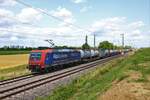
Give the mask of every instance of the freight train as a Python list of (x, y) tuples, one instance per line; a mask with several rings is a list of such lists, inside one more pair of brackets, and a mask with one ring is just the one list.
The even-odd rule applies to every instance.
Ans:
[(48, 49), (44, 50), (32, 50), (30, 54), (28, 67), (27, 68), (33, 72), (46, 72), (50, 70), (53, 70), (57, 65), (57, 67), (66, 64), (78, 63), (80, 62), (89, 61), (93, 60), (107, 57), (112, 56), (119, 54), (121, 54), (120, 50), (102, 50), (104, 49), (96, 50), (81, 50), (65, 49)]

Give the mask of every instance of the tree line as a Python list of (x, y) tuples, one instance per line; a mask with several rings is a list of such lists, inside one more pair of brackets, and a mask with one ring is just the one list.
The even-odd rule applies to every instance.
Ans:
[(20, 51), (21, 50), (26, 51), (30, 51), (38, 48), (33, 47), (29, 47), (19, 46), (4, 46), (0, 48), (0, 51)]
[[(99, 43), (98, 48), (95, 49), (109, 49), (107, 50), (116, 49), (131, 49), (133, 47), (129, 46), (123, 46), (125, 47), (115, 45), (112, 43), (108, 41), (103, 41)], [(91, 47), (86, 43), (82, 45), (82, 49), (91, 49), (93, 47)]]
[[(112, 43), (108, 41), (104, 41), (100, 42), (97, 48), (91, 47), (90, 46), (87, 42), (87, 39), (86, 42), (80, 47), (66, 46), (56, 46), (52, 48), (59, 49), (81, 49), (85, 50), (86, 48), (86, 50), (91, 49), (109, 49), (107, 50), (114, 49), (123, 49), (121, 48), (126, 49), (131, 49), (131, 46), (126, 46), (124, 47), (115, 45)], [(8, 47), (10, 46), (3, 46), (5, 47), (1, 47), (0, 50), (1, 51), (6, 51), (4, 50), (10, 51), (15, 50), (13, 51), (22, 50), (27, 50), (28, 51), (38, 49), (42, 50), (43, 49), (47, 49), (51, 47), (36, 47), (38, 48), (33, 47), (29, 47), (19, 46), (15, 46), (15, 49), (14, 46)]]

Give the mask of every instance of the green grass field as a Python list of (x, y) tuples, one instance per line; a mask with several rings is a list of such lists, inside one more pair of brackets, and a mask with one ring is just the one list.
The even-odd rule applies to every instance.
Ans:
[[(142, 82), (149, 82), (150, 72), (150, 48), (146, 48), (148, 49), (141, 49), (139, 50), (134, 54), (126, 57), (120, 58), (117, 59), (109, 62), (102, 67), (100, 67), (74, 80), (70, 83), (68, 85), (64, 85), (57, 88), (48, 96), (42, 98), (38, 97), (37, 100), (95, 100), (101, 95), (109, 89), (112, 85), (114, 81), (117, 82), (119, 82), (129, 77), (129, 76), (127, 73), (127, 72), (132, 71), (137, 71), (137, 72), (142, 74), (142, 76), (137, 80), (133, 80), (131, 81)], [(145, 67), (146, 66), (148, 67)]]
[(6, 51), (0, 51), (0, 55), (8, 55), (21, 54), (27, 54), (31, 52), (27, 50), (20, 50), (12, 51), (8, 50)]
[(28, 65), (22, 65), (14, 67), (13, 67), (2, 69), (0, 69), (0, 80), (3, 80), (16, 77), (19, 76), (28, 74), (31, 72), (25, 67)]

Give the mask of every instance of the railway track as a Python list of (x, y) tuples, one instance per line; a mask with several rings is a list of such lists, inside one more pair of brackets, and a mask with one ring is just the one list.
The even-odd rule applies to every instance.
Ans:
[(21, 84), (19, 84), (20, 81), (19, 80), (17, 81), (16, 79), (16, 83), (17, 82), (19, 83), (15, 85), (10, 85), (10, 81), (9, 84), (9, 85), (8, 87), (6, 83), (5, 86), (0, 88), (0, 100), (3, 99), (8, 98), (6, 97), (10, 97), (19, 93), (24, 92), (28, 90), (32, 89), (45, 84), (55, 81), (60, 79), (71, 75), (82, 71), (93, 67), (97, 65), (102, 64), (108, 61), (113, 59), (114, 58), (120, 57), (122, 55), (118, 55), (116, 56), (115, 56), (99, 60), (85, 64), (81, 65), (78, 66), (80, 67), (75, 67), (71, 69), (69, 69), (65, 71), (51, 75), (47, 74), (47, 75), (42, 77), (35, 80), (24, 82)]
[(13, 78), (5, 80), (0, 81), (0, 86), (3, 85), (15, 82), (29, 78), (31, 78), (35, 76), (36, 75), (30, 74), (26, 74), (28, 75), (24, 75)]

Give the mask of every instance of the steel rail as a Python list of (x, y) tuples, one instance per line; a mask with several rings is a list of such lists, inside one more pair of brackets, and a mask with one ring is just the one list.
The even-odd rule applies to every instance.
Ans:
[(36, 76), (38, 75), (30, 74), (26, 74), (28, 75), (24, 75), (12, 78), (5, 80), (0, 81), (0, 86), (3, 85), (15, 82), (26, 79), (31, 78)]

